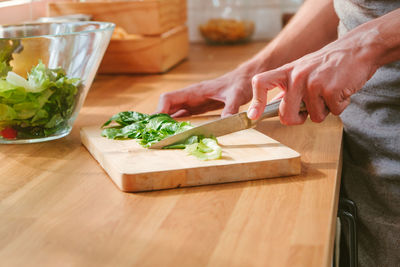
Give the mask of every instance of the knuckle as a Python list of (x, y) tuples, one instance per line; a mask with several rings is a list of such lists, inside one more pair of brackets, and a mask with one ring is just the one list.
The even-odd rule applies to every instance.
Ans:
[(165, 100), (169, 98), (170, 93), (169, 92), (165, 92), (161, 94), (159, 98), (161, 100)]
[(330, 112), (334, 115), (336, 115), (336, 116), (341, 114), (342, 110), (336, 106), (334, 106), (330, 108)]
[(253, 89), (257, 89), (256, 90), (260, 88), (261, 86), (261, 76), (258, 74), (254, 76), (253, 75), (252, 82)]
[(320, 90), (322, 86), (321, 82), (318, 79), (312, 78), (308, 80), (307, 85), (307, 89), (306, 89), (309, 94), (317, 94)]
[(346, 99), (352, 95), (353, 95), (355, 90), (352, 89), (348, 87), (345, 87), (341, 92), (341, 98), (342, 100)]
[(326, 87), (323, 92), (325, 98), (329, 100), (330, 101), (334, 100), (336, 98), (336, 94), (334, 89), (330, 87)]
[(306, 75), (306, 72), (303, 70), (299, 68), (294, 68), (291, 74), (291, 80), (293, 85), (302, 84), (304, 79)]
[(315, 87), (310, 86), (306, 86), (304, 93), (304, 95), (314, 99), (318, 94), (316, 89), (315, 91)]

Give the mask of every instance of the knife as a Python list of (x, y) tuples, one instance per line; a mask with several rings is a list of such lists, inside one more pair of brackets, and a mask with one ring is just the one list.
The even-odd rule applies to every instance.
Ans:
[[(153, 149), (160, 149), (166, 146), (183, 142), (187, 139), (192, 136), (198, 135), (202, 135), (208, 137), (212, 136), (216, 137), (225, 135), (230, 133), (235, 132), (246, 129), (255, 127), (258, 122), (265, 119), (278, 116), (281, 99), (267, 104), (260, 118), (256, 120), (252, 120), (247, 117), (247, 112), (243, 112), (220, 119), (213, 121), (205, 123), (201, 125), (177, 134), (168, 137), (153, 144), (148, 148)], [(305, 105), (302, 101), (300, 111), (306, 111)]]

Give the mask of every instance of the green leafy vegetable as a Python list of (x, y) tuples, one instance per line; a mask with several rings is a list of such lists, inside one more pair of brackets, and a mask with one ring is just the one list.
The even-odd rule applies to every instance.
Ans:
[(214, 138), (201, 138), (198, 143), (194, 143), (192, 144), (186, 145), (185, 151), (188, 153), (193, 155), (202, 160), (215, 159), (220, 158), (222, 153), (222, 149), (221, 148), (218, 144), (216, 139)]
[(71, 116), (74, 108), (80, 80), (76, 78), (67, 78), (64, 70), (60, 68), (54, 69), (49, 69), (41, 62), (28, 73), (27, 79), (11, 71), (8, 71), (6, 77), (0, 78), (0, 128), (11, 127), (17, 131), (17, 138), (23, 138), (46, 137), (64, 129), (68, 126), (68, 120)]
[(20, 40), (9, 40), (3, 39), (5, 40), (0, 40), (0, 77), (4, 77), (6, 76), (8, 72), (12, 70), (12, 68), (10, 65), (10, 61), (13, 59), (12, 54), (18, 50), (22, 48)]
[[(179, 122), (170, 117), (168, 114), (161, 114), (149, 115), (132, 111), (126, 111), (113, 115), (103, 126), (102, 136), (112, 139), (138, 139), (138, 142), (144, 147), (149, 147), (153, 144), (169, 136), (185, 131), (194, 127), (188, 122)], [(185, 149), (186, 152), (202, 160), (208, 160), (221, 158), (222, 151), (215, 138), (207, 138), (203, 136), (192, 136), (184, 142), (180, 144), (174, 144), (163, 148), (166, 149)], [(116, 125), (108, 127), (111, 123), (115, 123)]]

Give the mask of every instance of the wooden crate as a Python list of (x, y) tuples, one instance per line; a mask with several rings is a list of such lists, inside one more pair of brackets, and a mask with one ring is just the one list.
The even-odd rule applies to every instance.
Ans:
[(159, 36), (149, 37), (142, 37), (138, 39), (128, 40), (124, 40), (112, 39), (106, 52), (99, 69), (99, 73), (163, 73), (187, 57), (189, 44), (188, 37), (188, 31), (186, 26), (179, 26)]
[(99, 70), (100, 73), (161, 73), (166, 71), (187, 57), (188, 53), (188, 36), (187, 27), (185, 26), (187, 17), (186, 0), (136, 0), (132, 1), (100, 1), (78, 2), (54, 2), (48, 4), (48, 16), (59, 16), (73, 14), (87, 14), (92, 16), (92, 20), (112, 22), (126, 33), (136, 38), (130, 38), (112, 39), (106, 52)]
[(159, 35), (175, 27), (186, 23), (187, 15), (186, 0), (137, 0), (133, 1), (115, 1), (109, 2), (101, 1), (79, 2), (57, 2), (49, 3), (47, 12), (49, 16), (59, 16), (73, 14), (87, 14), (91, 15), (93, 20), (112, 22), (118, 26), (124, 28), (129, 34), (154, 35)]

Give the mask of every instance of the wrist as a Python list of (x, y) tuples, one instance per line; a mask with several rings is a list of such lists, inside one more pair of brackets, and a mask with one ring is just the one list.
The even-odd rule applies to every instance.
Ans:
[[(386, 62), (382, 60), (386, 52), (386, 47), (385, 49), (384, 41), (378, 28), (377, 25), (371, 25), (374, 27), (367, 28), (363, 34), (360, 38), (361, 42), (360, 47), (364, 48), (363, 49), (361, 54), (370, 64), (376, 68), (383, 66)], [(370, 25), (365, 25), (368, 26)]]
[(366, 52), (365, 54), (373, 65), (377, 68), (400, 59), (400, 35), (398, 29), (400, 26), (399, 14), (400, 16), (400, 9), (359, 26), (356, 30), (361, 34), (359, 40), (361, 40), (361, 46), (365, 47)]
[(376, 70), (378, 68), (382, 65), (380, 62), (380, 58), (384, 52), (383, 50), (382, 44), (380, 40), (379, 32), (374, 28), (367, 29), (361, 29), (360, 35), (358, 37), (359, 42), (354, 47), (358, 55), (358, 57), (364, 64), (368, 64), (372, 68)]

